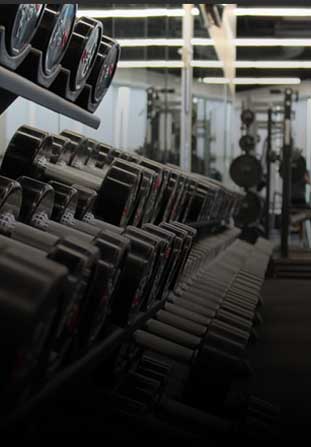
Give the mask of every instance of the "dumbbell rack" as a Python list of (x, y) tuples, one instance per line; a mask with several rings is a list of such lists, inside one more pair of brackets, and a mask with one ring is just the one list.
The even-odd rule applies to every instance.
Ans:
[[(25, 420), (51, 397), (57, 393), (64, 386), (71, 381), (81, 379), (92, 373), (101, 364), (113, 355), (122, 344), (131, 338), (135, 331), (143, 327), (147, 321), (153, 318), (159, 310), (163, 308), (169, 297), (165, 295), (161, 300), (157, 302), (149, 309), (145, 312), (141, 312), (134, 321), (124, 328), (113, 326), (107, 329), (106, 335), (102, 341), (96, 345), (85, 355), (77, 359), (71, 364), (56, 374), (51, 380), (47, 381), (37, 393), (24, 403), (14, 410), (4, 419), (0, 422), (0, 430), (9, 430)], [(203, 224), (193, 224), (188, 225), (210, 234), (219, 232), (219, 225), (209, 223), (209, 225)], [(200, 230), (197, 237), (199, 238)]]
[[(99, 127), (100, 123), (100, 119), (73, 103), (64, 99), (56, 94), (42, 87), (14, 72), (0, 65), (0, 115), (15, 101), (15, 99), (20, 96), (34, 102), (55, 112), (59, 113), (95, 129)], [(4, 29), (0, 26), (0, 45), (1, 47), (4, 37)]]
[(48, 383), (43, 388), (39, 393), (24, 405), (18, 409), (0, 424), (0, 428), (9, 426), (19, 421), (36, 408), (44, 401), (69, 381), (74, 378), (80, 377), (93, 371), (99, 363), (106, 359), (126, 340), (139, 328), (141, 327), (162, 308), (167, 298), (166, 296), (164, 299), (155, 304), (152, 308), (138, 316), (134, 322), (128, 327), (124, 329), (120, 328), (111, 328), (109, 333), (101, 343), (94, 348), (85, 356), (81, 358), (58, 374)]

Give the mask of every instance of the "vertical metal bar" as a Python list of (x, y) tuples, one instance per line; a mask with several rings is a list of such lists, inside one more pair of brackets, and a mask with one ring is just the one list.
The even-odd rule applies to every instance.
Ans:
[(272, 111), (270, 108), (268, 111), (268, 126), (267, 131), (268, 129), (267, 144), (266, 162), (267, 170), (267, 178), (266, 183), (267, 181), (266, 192), (266, 199), (265, 220), (265, 235), (268, 240), (270, 236), (270, 211), (271, 189), (271, 161), (270, 156), (271, 158), (272, 142)]
[(292, 104), (292, 99), (293, 91), (290, 89), (286, 89), (285, 94), (285, 105), (284, 128), (283, 164), (283, 194), (282, 217), (281, 246), (281, 251), (282, 257), (287, 258), (289, 250), (288, 249), (289, 228), (290, 222), (290, 214), (291, 192), (291, 167), (292, 145), (292, 131), (291, 126)]
[(191, 172), (192, 166), (192, 94), (193, 72), (192, 66), (193, 52), (192, 42), (193, 34), (193, 16), (192, 14), (193, 4), (183, 4), (184, 13), (183, 22), (183, 38), (184, 44), (182, 52), (182, 57), (184, 65), (182, 69), (182, 97), (181, 120), (181, 133), (180, 162), (181, 168), (188, 172)]

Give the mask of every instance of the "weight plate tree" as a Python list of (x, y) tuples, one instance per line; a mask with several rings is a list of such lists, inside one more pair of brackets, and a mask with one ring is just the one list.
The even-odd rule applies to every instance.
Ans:
[(43, 71), (48, 76), (52, 74), (57, 68), (61, 62), (66, 52), (71, 39), (76, 18), (77, 5), (73, 4), (56, 5), (48, 4), (45, 9), (41, 23), (33, 39), (32, 43), (35, 48), (41, 50), (43, 54)]
[(233, 181), (239, 186), (245, 188), (251, 188), (257, 186), (261, 182), (262, 176), (262, 168), (260, 163), (255, 157), (251, 155), (246, 154), (242, 155), (233, 161), (230, 168), (230, 175)]
[(33, 37), (41, 22), (45, 8), (44, 4), (8, 4), (0, 6), (0, 26), (4, 26), (5, 28), (6, 45), (8, 54), (12, 56), (20, 55), (27, 47), (31, 42)]

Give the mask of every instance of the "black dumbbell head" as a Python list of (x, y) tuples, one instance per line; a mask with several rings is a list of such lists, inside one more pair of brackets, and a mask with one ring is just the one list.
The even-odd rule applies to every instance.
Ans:
[(12, 178), (17, 178), (24, 175), (32, 175), (34, 168), (34, 162), (39, 155), (41, 150), (45, 154), (48, 149), (52, 147), (53, 139), (48, 137), (47, 133), (38, 130), (29, 126), (21, 126), (12, 138), (4, 155), (1, 167), (1, 171), (2, 175)]
[(21, 209), (20, 216), (21, 221), (25, 223), (30, 223), (35, 215), (40, 219), (40, 215), (44, 215), (46, 219), (50, 219), (53, 211), (54, 201), (54, 195), (55, 197), (54, 189), (50, 185), (28, 177), (21, 177), (17, 179), (22, 188), (23, 192), (23, 197)]

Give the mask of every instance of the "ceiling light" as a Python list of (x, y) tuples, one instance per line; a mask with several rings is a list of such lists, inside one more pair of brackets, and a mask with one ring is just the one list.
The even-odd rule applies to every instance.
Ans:
[[(234, 40), (237, 47), (273, 47), (277, 46), (286, 47), (307, 47), (311, 46), (311, 39), (291, 38), (238, 38)], [(163, 47), (167, 46), (174, 47), (183, 47), (183, 38), (140, 38), (138, 39), (118, 39), (118, 41), (122, 47), (145, 47), (158, 46)], [(195, 46), (213, 46), (214, 44), (212, 39), (208, 38), (193, 38), (191, 43)]]
[(183, 68), (184, 66), (183, 62), (181, 61), (152, 60), (148, 60), (144, 61), (145, 60), (136, 61), (132, 60), (134, 61), (120, 61), (118, 64), (118, 68)]
[(124, 48), (129, 47), (141, 47), (158, 46), (162, 47), (167, 46), (178, 47), (182, 47), (183, 45), (183, 39), (168, 39), (162, 38), (156, 39), (151, 38), (149, 39), (118, 39), (118, 43)]
[[(301, 83), (301, 78), (248, 78), (234, 78), (234, 84), (239, 85), (297, 85)], [(225, 78), (207, 77), (203, 78), (203, 82), (207, 84), (229, 84), (229, 80)]]
[[(134, 9), (128, 8), (130, 9), (79, 9), (77, 16), (80, 17), (105, 18), (137, 18), (160, 17), (184, 17), (184, 10), (181, 8), (156, 8)], [(193, 8), (192, 13), (196, 16), (200, 14), (199, 9), (197, 8)]]
[(257, 8), (247, 8), (237, 7), (235, 10), (235, 14), (238, 16), (265, 16), (270, 17), (274, 16), (287, 17), (304, 17), (311, 16), (311, 8), (271, 8), (267, 7)]
[(311, 39), (296, 38), (237, 38), (235, 41), (237, 47), (251, 47), (255, 46), (262, 47), (272, 47), (276, 46), (289, 47), (306, 47), (311, 46)]
[(311, 69), (311, 61), (303, 61), (299, 60), (295, 61), (250, 61), (244, 60), (246, 61), (236, 61), (235, 66), (237, 68), (245, 68), (268, 69)]
[(224, 66), (223, 62), (222, 61), (212, 60), (193, 60), (192, 63), (192, 67), (197, 68), (223, 68)]

